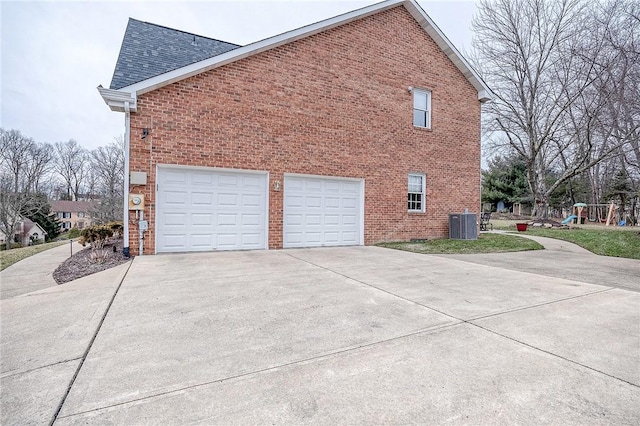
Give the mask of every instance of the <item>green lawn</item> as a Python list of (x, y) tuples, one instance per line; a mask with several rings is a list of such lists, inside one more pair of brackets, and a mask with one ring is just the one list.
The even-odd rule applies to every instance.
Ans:
[(439, 239), (418, 243), (404, 242), (382, 243), (378, 246), (420, 253), (433, 254), (467, 254), (486, 253), (509, 252), (543, 249), (543, 246), (532, 240), (509, 235), (491, 234), (480, 234), (478, 240), (459, 240)]
[(17, 262), (31, 256), (46, 250), (68, 243), (68, 241), (57, 241), (55, 242), (47, 243), (38, 245), (14, 249), (10, 250), (0, 251), (0, 271), (3, 270)]
[(574, 243), (596, 254), (600, 255), (636, 259), (640, 259), (640, 228), (630, 229), (632, 230), (622, 228), (618, 229), (614, 228), (598, 229), (577, 228), (565, 229), (549, 229), (533, 228), (529, 227), (525, 234), (529, 235), (547, 237), (559, 239)]

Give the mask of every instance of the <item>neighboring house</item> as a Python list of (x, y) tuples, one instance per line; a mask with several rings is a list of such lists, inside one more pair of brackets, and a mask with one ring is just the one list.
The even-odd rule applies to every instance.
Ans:
[(82, 229), (92, 225), (91, 211), (95, 208), (95, 202), (83, 201), (51, 201), (51, 213), (56, 215), (60, 223), (60, 228), (63, 232), (75, 227), (75, 228)]
[(144, 240), (144, 253), (376, 244), (383, 241), (447, 236), (449, 212), (480, 212), (480, 105), (489, 99), (489, 89), (419, 5), (414, 1), (389, 0), (242, 47), (130, 18), (110, 88), (97, 88), (112, 110), (125, 113), (125, 141), (132, 184), (126, 187), (132, 197), (141, 195), (125, 222), (132, 252), (138, 253), (138, 223), (141, 218), (149, 224)]
[[(47, 234), (45, 230), (38, 224), (28, 219), (22, 219), (19, 223), (12, 241), (21, 243), (24, 246), (32, 245), (35, 242), (44, 242)], [(0, 245), (6, 244), (6, 235), (0, 230)]]

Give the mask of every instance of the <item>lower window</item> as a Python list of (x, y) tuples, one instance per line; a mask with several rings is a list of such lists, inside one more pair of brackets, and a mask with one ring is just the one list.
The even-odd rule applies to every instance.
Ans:
[(425, 212), (425, 201), (426, 196), (425, 185), (426, 178), (424, 174), (412, 173), (408, 175), (408, 212)]

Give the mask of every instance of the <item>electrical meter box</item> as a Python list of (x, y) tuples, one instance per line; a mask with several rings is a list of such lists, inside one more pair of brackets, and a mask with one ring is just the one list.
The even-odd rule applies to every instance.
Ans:
[(129, 194), (129, 210), (144, 210), (144, 194)]

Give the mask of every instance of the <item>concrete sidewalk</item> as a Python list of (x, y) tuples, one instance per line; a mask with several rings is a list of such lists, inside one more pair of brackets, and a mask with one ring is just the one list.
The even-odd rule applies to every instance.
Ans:
[(71, 243), (71, 241), (61, 246), (50, 249), (29, 257), (18, 262), (1, 271), (0, 272), (0, 300), (5, 299), (59, 285), (53, 280), (52, 274), (59, 265), (71, 256), (71, 249), (74, 253), (84, 248), (76, 242)]
[(539, 242), (546, 250), (503, 253), (451, 255), (436, 255), (443, 257), (516, 271), (523, 271), (545, 276), (568, 279), (634, 291), (640, 291), (640, 260), (600, 256), (570, 242), (551, 238), (533, 236), (522, 233), (507, 233), (503, 231), (493, 231), (491, 232), (511, 235), (530, 239)]
[(0, 328), (1, 332), (0, 347), (0, 425), (49, 424), (53, 419), (86, 353), (111, 300), (130, 263), (61, 285), (6, 299), (0, 301)]

